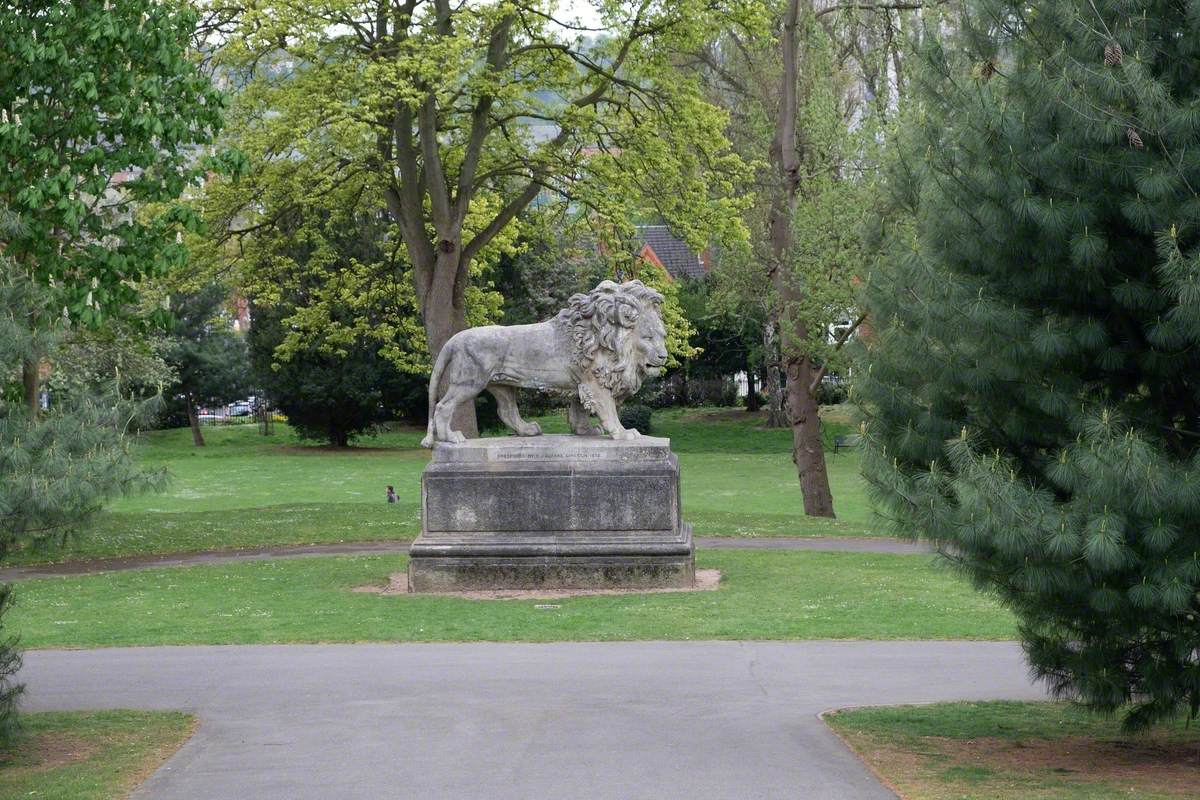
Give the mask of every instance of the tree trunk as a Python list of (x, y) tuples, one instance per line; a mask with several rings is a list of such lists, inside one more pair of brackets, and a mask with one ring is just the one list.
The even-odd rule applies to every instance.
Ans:
[(756, 383), (756, 377), (748, 362), (745, 365), (745, 371), (747, 378), (747, 396), (746, 407), (747, 411), (752, 413), (760, 410), (760, 405), (757, 392)]
[(189, 395), (186, 401), (189, 424), (191, 431), (194, 445), (198, 447), (205, 446), (205, 441), (201, 429), (197, 409), (193, 398)]
[(769, 227), (772, 259), (771, 268), (778, 301), (773, 313), (783, 335), (780, 345), (787, 377), (788, 417), (793, 433), (793, 458), (798, 470), (806, 515), (832, 517), (834, 513), (820, 433), (819, 409), (810, 388), (814, 375), (807, 354), (798, 351), (808, 340), (808, 328), (802, 317), (787, 312), (791, 309), (797, 309), (805, 294), (792, 275), (792, 218), (802, 182), (801, 140), (797, 136), (797, 85), (800, 74), (798, 46), (801, 0), (789, 0), (780, 31), (782, 73), (779, 113), (770, 152), (771, 161), (778, 173), (778, 182), (770, 208)]
[(770, 428), (780, 428), (787, 427), (789, 423), (786, 408), (786, 390), (779, 370), (776, 365), (770, 365), (769, 370), (773, 378), (772, 385), (768, 401), (768, 409), (765, 427)]
[(767, 398), (767, 412), (764, 425), (769, 428), (781, 428), (788, 425), (785, 409), (784, 389), (777, 360), (777, 348), (774, 324), (770, 323), (764, 326), (764, 350), (768, 354), (763, 366), (762, 377), (763, 391)]
[[(461, 247), (457, 247), (451, 252), (439, 251), (431, 283), (422, 306), (423, 320), (432, 363), (436, 361), (437, 357), (445, 343), (455, 334), (467, 328), (464, 298), (466, 287), (457, 284), (458, 268), (458, 253)], [(468, 438), (478, 438), (479, 434), (474, 403), (463, 403), (456, 411), (451, 422), (451, 429), (460, 431)]]
[(40, 413), (39, 390), (40, 379), (39, 372), (39, 365), (36, 360), (25, 360), (22, 364), (22, 379), (24, 390), (24, 401), (31, 419), (36, 419)]
[(824, 455), (818, 404), (814, 393), (809, 390), (815, 371), (810, 360), (804, 355), (787, 361), (787, 391), (790, 423), (793, 433), (793, 460), (797, 468), (802, 492), (805, 514), (810, 516), (835, 517)]

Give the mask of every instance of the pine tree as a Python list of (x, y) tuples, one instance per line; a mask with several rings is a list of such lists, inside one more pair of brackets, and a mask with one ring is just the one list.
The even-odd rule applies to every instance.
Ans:
[(952, 34), (928, 32), (926, 62), (913, 114), (887, 180), (893, 205), (882, 229), (884, 254), (865, 291), (875, 333), (855, 390), (866, 412), (864, 470), (900, 531), (934, 540), (982, 587), (994, 592), (1018, 614), (1024, 647), (1034, 671), (1056, 691), (1104, 712), (1123, 710), (1131, 730), (1200, 706), (1200, 230), (1200, 3), (1052, 0), (1040, 4), (970, 0)]
[[(138, 412), (115, 398), (78, 399), (70, 405), (54, 406), (46, 413), (34, 416), (25, 405), (20, 385), (21, 365), (35, 353), (52, 352), (60, 331), (55, 329), (49, 292), (33, 283), (25, 272), (0, 255), (0, 382), (5, 390), (0, 393), (0, 559), (16, 548), (47, 540), (59, 539), (80, 530), (108, 498), (152, 485), (162, 477), (142, 472), (130, 460), (124, 430)], [(23, 688), (14, 678), (21, 662), (15, 638), (4, 634), (2, 617), (13, 601), (11, 584), (0, 586), (0, 743), (12, 733), (16, 720), (16, 704)], [(0, 236), (11, 222), (0, 208)]]

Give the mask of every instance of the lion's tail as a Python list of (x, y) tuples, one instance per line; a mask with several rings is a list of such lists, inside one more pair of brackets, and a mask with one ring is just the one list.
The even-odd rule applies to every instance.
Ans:
[(422, 447), (432, 448), (435, 440), (435, 410), (440, 398), (440, 390), (441, 380), (446, 364), (449, 359), (449, 350), (448, 343), (442, 347), (435, 361), (431, 374), (428, 392), (428, 415), (427, 434), (421, 442)]

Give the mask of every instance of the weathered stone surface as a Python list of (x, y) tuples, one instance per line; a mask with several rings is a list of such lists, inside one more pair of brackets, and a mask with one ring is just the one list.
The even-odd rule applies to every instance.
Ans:
[[(661, 316), (662, 294), (634, 279), (621, 284), (603, 280), (591, 293), (572, 295), (566, 308), (549, 320), (535, 324), (470, 328), (453, 335), (440, 350), (432, 370), (429, 387), (429, 423), (423, 446), (433, 447), (435, 442), (465, 443), (465, 436), (449, 426), (457, 408), (486, 390), (494, 395), (501, 420), (520, 437), (540, 436), (540, 426), (521, 417), (516, 402), (516, 388), (555, 392), (569, 396), (568, 420), (575, 435), (594, 435), (603, 431), (615, 439), (633, 439), (639, 435), (637, 430), (626, 430), (620, 423), (617, 407), (621, 400), (637, 392), (645, 377), (660, 375), (667, 362), (666, 331)], [(598, 416), (601, 428), (591, 425), (590, 414)]]
[(422, 533), (410, 548), (410, 586), (413, 591), (450, 591), (461, 589), (531, 588), (682, 587), (694, 582), (694, 549), (690, 527), (680, 520), (678, 464), (667, 439), (644, 437), (621, 441), (603, 437), (547, 436), (480, 439), (454, 444), (438, 443), (422, 478)]
[(694, 556), (640, 556), (619, 557), (593, 556), (513, 557), (484, 556), (440, 558), (423, 558), (410, 562), (409, 587), (411, 592), (442, 592), (507, 589), (689, 588), (695, 583)]

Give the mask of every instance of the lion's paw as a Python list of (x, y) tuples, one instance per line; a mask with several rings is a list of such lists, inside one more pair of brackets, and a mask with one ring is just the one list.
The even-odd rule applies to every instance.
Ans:
[(615, 440), (629, 440), (639, 438), (641, 436), (640, 432), (635, 429), (626, 429), (621, 431), (614, 433), (612, 437)]
[(519, 435), (524, 436), (538, 436), (542, 434), (542, 430), (537, 422), (529, 422), (520, 427), (518, 431)]
[(452, 430), (448, 432), (447, 441), (451, 443), (462, 443), (466, 441), (466, 436), (461, 432)]

